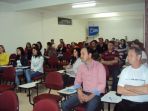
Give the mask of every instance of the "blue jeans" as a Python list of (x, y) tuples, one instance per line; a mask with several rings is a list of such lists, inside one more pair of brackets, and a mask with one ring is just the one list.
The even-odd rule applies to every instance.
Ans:
[(28, 83), (33, 81), (30, 79), (34, 77), (35, 77), (41, 74), (40, 72), (36, 71), (32, 71), (31, 69), (27, 69), (25, 72), (25, 76)]
[(15, 82), (17, 86), (20, 84), (20, 81), (18, 76), (21, 75), (23, 75), (23, 69), (16, 69), (16, 75)]
[(4, 69), (3, 67), (0, 67), (0, 73), (3, 73)]
[[(72, 107), (73, 108), (80, 104), (80, 102), (77, 94), (75, 94), (73, 95), (67, 99), (67, 100), (62, 103), (62, 110), (65, 111), (72, 111)], [(101, 104), (100, 96), (95, 96), (95, 97), (91, 99), (91, 100), (84, 104), (86, 104), (86, 108), (85, 106), (86, 110), (87, 111), (96, 111), (97, 109)]]

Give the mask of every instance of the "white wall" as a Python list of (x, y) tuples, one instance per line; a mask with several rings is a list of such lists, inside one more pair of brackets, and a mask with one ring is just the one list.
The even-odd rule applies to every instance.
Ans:
[(31, 42), (33, 43), (39, 40), (43, 40), (41, 39), (42, 35), (42, 29), (41, 25), (42, 23), (42, 19), (40, 15), (41, 14), (35, 13), (27, 12), (29, 13), (23, 12), (24, 13), (18, 12), (0, 12), (0, 44), (3, 44), (5, 46), (6, 50), (6, 51), (10, 53), (15, 52), (16, 48), (19, 46), (25, 47), (26, 42), (30, 41)]
[(86, 38), (86, 24), (85, 20), (80, 20), (72, 19), (72, 25), (58, 25), (58, 21), (56, 17), (54, 18), (46, 17), (46, 15), (45, 15), (43, 23), (44, 29), (44, 41), (46, 41), (46, 42), (53, 38), (54, 40), (55, 38), (55, 43), (58, 44), (59, 44), (59, 39), (63, 38), (66, 44), (67, 43), (71, 43), (73, 41), (77, 42), (80, 41), (84, 41)]
[(141, 20), (140, 18), (136, 19), (124, 19), (124, 18), (120, 20), (105, 19), (103, 20), (94, 20), (88, 21), (88, 26), (91, 25), (98, 25), (99, 27), (100, 33), (99, 31), (99, 36), (101, 36), (105, 38), (110, 39), (114, 37), (118, 39), (125, 38), (125, 36), (127, 36), (129, 41), (130, 40), (138, 39), (143, 42), (144, 32), (144, 21), (141, 17)]
[(53, 18), (47, 17), (45, 14), (45, 17), (42, 13), (28, 12), (0, 12), (0, 44), (4, 45), (6, 49), (6, 51), (10, 53), (15, 52), (16, 48), (20, 46), (25, 47), (26, 42), (37, 43), (35, 42), (40, 41), (43, 43), (43, 47), (46, 47), (46, 43), (51, 39), (55, 39), (55, 41), (58, 45), (59, 41), (59, 39), (62, 38), (64, 39), (66, 43), (69, 43), (73, 41), (81, 41), (85, 39), (86, 35), (86, 22), (85, 22), (81, 20), (73, 20), (73, 21), (72, 25), (58, 25), (56, 16), (55, 18)]
[(6, 51), (10, 53), (15, 52), (15, 50), (18, 46), (22, 46), (25, 47), (26, 42), (29, 42), (34, 43), (38, 41), (42, 42), (44, 47), (46, 47), (46, 43), (51, 39), (55, 39), (56, 44), (60, 43), (59, 42), (59, 39), (63, 38), (67, 44), (73, 41), (78, 42), (78, 41), (82, 41), (86, 39), (86, 29), (87, 25), (98, 25), (100, 29), (100, 36), (111, 39), (113, 37), (119, 38), (124, 38), (124, 36), (128, 36), (128, 40), (139, 39), (141, 40), (139, 41), (143, 41), (144, 32), (143, 19), (135, 19), (129, 20), (125, 19), (119, 20), (93, 20), (89, 21), (83, 20), (73, 19), (72, 24), (73, 25), (58, 25), (57, 19), (56, 17), (52, 18), (48, 15), (37, 12), (0, 12), (0, 44), (4, 45), (6, 49)]

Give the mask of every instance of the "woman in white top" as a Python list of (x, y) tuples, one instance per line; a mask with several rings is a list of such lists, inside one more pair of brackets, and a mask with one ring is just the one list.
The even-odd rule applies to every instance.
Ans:
[(64, 77), (64, 82), (65, 86), (70, 84), (70, 85), (74, 83), (75, 77), (79, 67), (82, 63), (81, 59), (80, 58), (80, 49), (78, 48), (74, 48), (73, 52), (73, 56), (69, 65), (65, 66), (64, 67), (66, 71), (66, 75)]
[(35, 77), (42, 74), (43, 72), (43, 64), (44, 60), (40, 51), (38, 47), (39, 46), (37, 46), (33, 48), (32, 51), (33, 55), (31, 59), (31, 69), (26, 70), (25, 74), (27, 82), (31, 82), (32, 81), (31, 78)]

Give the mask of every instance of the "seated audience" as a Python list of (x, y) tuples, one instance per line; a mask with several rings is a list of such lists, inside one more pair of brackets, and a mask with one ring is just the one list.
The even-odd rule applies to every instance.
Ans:
[(104, 52), (101, 56), (101, 63), (107, 66), (109, 70), (109, 75), (110, 73), (113, 79), (112, 88), (112, 90), (116, 90), (117, 88), (117, 84), (118, 80), (117, 76), (118, 76), (120, 72), (119, 63), (119, 56), (118, 52), (114, 50), (114, 44), (111, 40), (108, 44), (108, 51)]
[(107, 44), (109, 43), (105, 44), (103, 38), (99, 38), (99, 44), (98, 45), (99, 53), (105, 53), (103, 52), (107, 51)]
[(57, 52), (57, 56), (60, 61), (64, 60), (64, 53), (66, 53), (66, 48), (64, 43), (60, 43), (58, 46)]
[(52, 57), (57, 57), (57, 53), (55, 48), (53, 47), (52, 46), (51, 42), (47, 42), (47, 48), (44, 53), (44, 61), (45, 59), (44, 63), (47, 65), (50, 65), (48, 63), (48, 59)]
[(91, 41), (90, 45), (92, 46), (90, 46), (93, 52), (93, 59), (95, 60), (99, 60), (100, 56), (100, 50), (97, 44), (97, 42), (98, 41), (95, 40)]
[[(20, 67), (23, 66), (27, 66), (28, 64), (28, 60), (26, 56), (25, 55), (24, 49), (22, 47), (18, 47), (16, 51), (17, 52), (17, 56), (15, 61), (14, 66)], [(23, 73), (23, 69), (17, 68), (16, 71), (16, 78), (15, 82), (17, 86), (20, 84), (19, 76), (22, 75), (23, 75), (24, 71)]]
[(69, 85), (74, 84), (75, 77), (77, 73), (79, 67), (82, 63), (81, 59), (80, 58), (80, 49), (78, 48), (74, 48), (73, 52), (73, 56), (69, 65), (65, 66), (63, 66), (66, 70), (66, 75), (64, 75), (64, 86), (68, 86)]
[(47, 45), (46, 54), (45, 52), (44, 57), (48, 59), (49, 58), (53, 56), (57, 56), (57, 53), (55, 48), (53, 47), (52, 46), (51, 42), (48, 42)]
[(32, 78), (37, 76), (43, 73), (43, 64), (44, 60), (40, 51), (37, 45), (32, 49), (32, 55), (33, 53), (31, 60), (31, 69), (27, 69), (25, 72), (25, 75), (27, 82), (31, 82), (32, 80), (31, 81)]
[(80, 66), (76, 75), (74, 86), (76, 88), (77, 92), (77, 93), (71, 96), (65, 101), (62, 103), (62, 107), (63, 111), (70, 111), (76, 106), (82, 103), (86, 104), (86, 111), (96, 111), (96, 110), (100, 105), (101, 98), (100, 94), (105, 92), (106, 80), (106, 72), (104, 66), (100, 63), (99, 62), (92, 59), (92, 50), (89, 48), (82, 48), (81, 51), (81, 56), (82, 60), (84, 63), (80, 65)]
[[(5, 51), (5, 49), (3, 45), (0, 45), (0, 66), (3, 66), (10, 64), (9, 63), (9, 56)], [(0, 68), (0, 72), (3, 72), (3, 68), (1, 67)]]
[(42, 55), (44, 53), (44, 49), (42, 47), (42, 43), (39, 41), (36, 43)]
[[(140, 40), (134, 40), (133, 42), (132, 40), (131, 47), (138, 47), (142, 49), (142, 63), (146, 65), (147, 66), (148, 66), (147, 61), (147, 55), (144, 48), (142, 43), (140, 42), (138, 41)], [(126, 65), (129, 65), (127, 58), (126, 59)]]
[(130, 65), (131, 66), (126, 67), (121, 73), (120, 78), (118, 84), (118, 88), (117, 92), (122, 95), (122, 101), (116, 105), (114, 111), (147, 111), (148, 109), (148, 69), (144, 64), (143, 66), (142, 59), (142, 50), (138, 47), (133, 47), (129, 49), (128, 56), (128, 61)]
[(56, 44), (54, 43), (54, 39), (51, 39), (51, 41), (52, 47), (56, 49)]
[(32, 54), (32, 49), (31, 44), (32, 43), (28, 42), (27, 41), (25, 49), (25, 53), (27, 57), (28, 60), (31, 60)]

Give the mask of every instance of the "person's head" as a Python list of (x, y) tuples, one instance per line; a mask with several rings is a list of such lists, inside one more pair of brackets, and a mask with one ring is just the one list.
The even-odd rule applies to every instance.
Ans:
[(34, 47), (32, 50), (33, 56), (38, 57), (42, 55), (38, 47)]
[(128, 52), (128, 56), (127, 57), (129, 64), (134, 65), (141, 62), (142, 54), (142, 49), (141, 49), (138, 47), (131, 47)]
[(86, 62), (90, 60), (92, 60), (92, 53), (93, 53), (92, 49), (88, 47), (85, 47), (81, 49), (81, 57), (82, 61)]
[(32, 43), (28, 42), (26, 44), (26, 49), (31, 49), (31, 44)]
[(80, 58), (80, 48), (74, 48), (73, 53), (74, 57), (78, 58), (79, 56)]
[(32, 44), (32, 48), (37, 47), (38, 47), (38, 45), (34, 43)]
[(37, 43), (39, 50), (43, 49), (42, 48), (42, 44), (39, 40)]
[(126, 43), (125, 39), (121, 39), (120, 42), (121, 40), (121, 45), (126, 45)]
[(96, 47), (97, 45), (97, 41), (93, 40), (91, 43), (92, 48)]
[(24, 56), (25, 54), (24, 49), (22, 47), (18, 47), (16, 50), (17, 55), (20, 56)]
[(116, 48), (119, 46), (119, 42), (117, 41), (116, 42), (115, 40), (114, 45)]
[(114, 42), (112, 41), (111, 40), (108, 44), (108, 50), (111, 51), (114, 49)]
[(99, 43), (103, 43), (104, 42), (103, 38), (98, 38), (99, 42)]
[(63, 39), (60, 39), (60, 43), (64, 43)]
[(115, 41), (117, 39), (113, 38), (112, 37), (112, 41)]
[(54, 44), (54, 39), (51, 39), (51, 43)]
[(0, 45), (0, 54), (5, 52), (5, 49), (3, 45)]
[(52, 43), (51, 42), (47, 42), (47, 49), (52, 47)]
[(138, 47), (142, 49), (143, 51), (144, 49), (144, 47), (142, 46), (144, 46), (140, 41), (136, 39), (137, 40), (132, 41), (131, 47)]
[(109, 40), (107, 39), (105, 39), (105, 44), (108, 44), (109, 42)]

